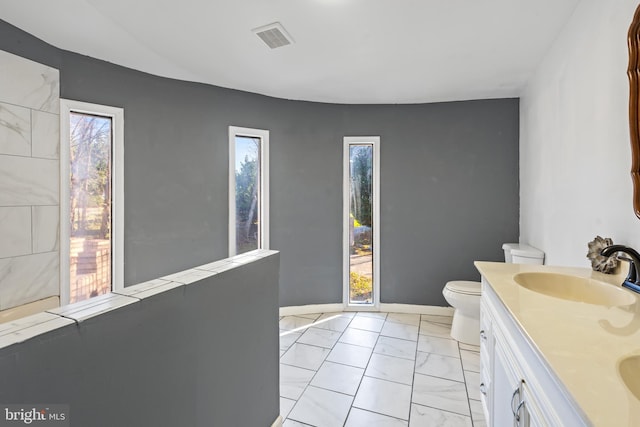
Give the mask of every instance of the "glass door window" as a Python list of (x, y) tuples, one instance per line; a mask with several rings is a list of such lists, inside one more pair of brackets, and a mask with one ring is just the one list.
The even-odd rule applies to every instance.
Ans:
[(262, 130), (230, 126), (229, 131), (229, 173), (229, 256), (240, 254), (257, 249), (268, 249), (268, 144), (269, 132)]
[(261, 139), (257, 137), (252, 137), (236, 135), (235, 140), (235, 198), (236, 204), (235, 208), (236, 228), (236, 255), (260, 248), (261, 221), (260, 215), (261, 205), (261, 155)]
[(70, 253), (70, 302), (72, 303), (110, 292), (112, 288), (112, 245), (111, 241), (112, 231), (111, 223), (112, 191), (111, 169), (112, 159), (112, 118), (108, 117), (72, 112), (70, 116), (70, 195), (69, 199)]
[(359, 138), (345, 138), (344, 202), (345, 206), (344, 214), (346, 223), (344, 229), (346, 233), (345, 242), (345, 305), (350, 306), (377, 306), (379, 298), (378, 249), (379, 234), (378, 225), (378, 179), (377, 170), (379, 137)]
[(120, 108), (62, 99), (61, 104), (61, 145), (60, 154), (61, 176), (61, 222), (60, 226), (61, 240), (61, 281), (60, 296), (62, 304), (73, 303), (123, 288), (124, 267), (123, 250), (123, 215), (124, 111)]

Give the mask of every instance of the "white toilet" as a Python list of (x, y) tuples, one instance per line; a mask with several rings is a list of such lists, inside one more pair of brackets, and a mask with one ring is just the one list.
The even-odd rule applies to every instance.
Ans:
[(540, 265), (544, 263), (544, 252), (525, 244), (513, 243), (505, 243), (502, 247), (504, 251), (506, 263), (523, 264), (536, 264)]
[[(460, 342), (472, 345), (479, 345), (481, 283), (472, 281), (449, 281), (445, 286), (443, 290), (443, 295), (448, 303), (455, 309), (453, 319), (451, 330), (451, 337)], [(543, 264), (544, 258), (544, 252), (525, 244), (513, 243), (504, 243), (503, 248), (505, 256), (505, 262), (509, 263), (532, 264)]]

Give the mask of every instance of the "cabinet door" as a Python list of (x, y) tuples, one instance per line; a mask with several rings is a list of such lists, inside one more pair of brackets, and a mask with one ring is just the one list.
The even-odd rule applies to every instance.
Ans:
[(492, 383), (493, 343), (492, 320), (485, 302), (481, 300), (481, 307), (480, 324), (481, 328), (480, 337), (480, 384), (482, 408), (488, 425), (492, 425), (491, 413), (492, 403)]
[[(521, 380), (515, 371), (508, 357), (503, 349), (499, 344), (499, 340), (495, 340), (493, 372), (493, 380), (492, 384), (493, 392), (493, 397), (492, 401), (493, 409), (493, 413), (492, 422), (493, 426), (508, 427), (516, 425), (514, 413), (521, 399)], [(526, 424), (520, 423), (521, 427)]]
[[(560, 421), (552, 422), (546, 418), (545, 413), (537, 400), (532, 390), (529, 389), (529, 384), (525, 382), (522, 385), (523, 402), (525, 400), (525, 408), (526, 423), (521, 424), (526, 427), (552, 427), (555, 425), (560, 425)], [(568, 424), (562, 423), (565, 427)]]

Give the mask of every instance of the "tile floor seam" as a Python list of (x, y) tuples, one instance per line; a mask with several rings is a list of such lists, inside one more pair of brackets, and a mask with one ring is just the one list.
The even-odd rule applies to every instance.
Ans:
[[(472, 427), (476, 427), (476, 421), (473, 416), (473, 412), (471, 412), (471, 417)], [(481, 401), (474, 399), (469, 399), (471, 398), (468, 399), (470, 408), (471, 411), (471, 402), (472, 400), (480, 403), (481, 405)], [(483, 417), (483, 423), (484, 421), (486, 426), (486, 420), (485, 422)], [(478, 422), (478, 424), (482, 424), (482, 422)], [(484, 413), (483, 416), (484, 418)]]
[[(347, 345), (357, 346), (358, 347), (368, 349), (372, 349), (376, 346), (374, 344), (374, 347), (370, 347), (357, 344), (355, 344), (348, 342), (340, 341), (340, 338), (336, 343), (336, 344), (339, 343)], [(371, 331), (367, 331), (365, 332), (369, 332)], [(376, 338), (376, 342), (377, 344), (377, 340)]]
[(331, 347), (325, 347), (313, 344), (311, 344), (304, 342), (300, 342), (297, 340), (301, 337), (298, 337), (294, 342), (292, 345), (295, 344), (304, 345), (313, 347), (328, 350), (332, 350), (335, 345), (335, 344)]
[(328, 362), (348, 367), (361, 369), (366, 370), (366, 367), (364, 368), (358, 366), (352, 365), (350, 365), (346, 363), (329, 360), (325, 359), (325, 362), (322, 363)]
[[(467, 383), (467, 378), (465, 374), (464, 373), (464, 364), (462, 367), (463, 371), (464, 385), (467, 398), (467, 405), (468, 407), (471, 420), (472, 427), (474, 427), (476, 423), (475, 422), (473, 418), (473, 413), (471, 409), (469, 389), (469, 387)], [(458, 343), (458, 348), (461, 362), (462, 364), (462, 349), (461, 349), (459, 344)]]
[[(379, 381), (380, 382), (390, 382), (388, 381), (377, 378), (368, 377), (369, 380), (375, 382)], [(400, 417), (393, 415), (389, 414), (391, 413), (385, 413), (381, 412), (378, 414), (382, 415), (395, 418), (399, 418)], [(410, 413), (410, 406), (411, 404), (410, 399), (408, 403), (409, 408), (406, 420), (408, 424), (408, 421)], [(366, 410), (368, 409), (361, 406), (356, 406), (355, 403), (355, 398), (354, 400), (354, 404), (353, 406), (359, 409)], [(405, 384), (398, 384), (402, 387), (409, 387)], [(362, 381), (361, 382), (361, 386), (364, 381), (364, 376)], [(404, 421), (405, 420), (404, 418), (400, 418)], [(399, 383), (394, 383), (397, 384)]]
[[(410, 385), (406, 383), (395, 381), (390, 379), (375, 377), (369, 375), (363, 374), (363, 377), (365, 377), (383, 381), (386, 381), (395, 384), (410, 386), (412, 387), (412, 384)], [(405, 359), (403, 360), (407, 360), (409, 359)], [(365, 371), (366, 373), (366, 368)]]
[(399, 339), (404, 341), (413, 342), (417, 343), (417, 340), (413, 340), (409, 339), (396, 337), (394, 336), (384, 335), (380, 333), (377, 333), (381, 336), (383, 336), (387, 338)]
[[(419, 340), (419, 336), (420, 326), (418, 326), (418, 338), (416, 341), (416, 347), (413, 361), (414, 365), (412, 379), (410, 399), (409, 404), (409, 413), (407, 421), (407, 426), (409, 426), (411, 422), (412, 409), (413, 402), (415, 385), (416, 367), (418, 354)], [(420, 322), (422, 318), (420, 315)]]
[(425, 404), (412, 402), (411, 404), (414, 405), (414, 404), (420, 406), (432, 409), (461, 417), (469, 418), (473, 425), (473, 420), (471, 415), (464, 415), (457, 412), (428, 405)]
[(372, 330), (359, 328), (354, 326), (348, 326), (352, 329), (354, 329), (360, 331), (370, 332), (380, 334), (380, 333), (381, 332)]
[(313, 384), (311, 384), (311, 383), (315, 377), (315, 375), (311, 380), (308, 385), (308, 387), (312, 387), (320, 389), (331, 392), (336, 393), (350, 397), (355, 398), (355, 394), (353, 395), (343, 392), (331, 389), (321, 386)]
[(288, 415), (287, 419), (291, 419), (298, 422), (305, 424), (307, 424), (299, 420), (297, 420), (293, 418), (289, 418), (289, 417), (300, 400), (304, 395), (307, 390), (310, 386), (311, 383), (319, 371), (315, 371), (313, 376), (312, 376), (307, 384), (304, 388), (302, 392), (296, 400), (295, 398), (295, 403), (292, 407)]
[[(461, 381), (453, 379), (447, 377), (443, 377), (431, 374), (426, 374), (418, 372), (415, 372), (416, 375), (420, 375), (429, 377), (436, 378), (453, 382), (460, 383), (464, 383), (465, 385), (465, 390), (466, 388), (466, 381)], [(435, 355), (438, 356), (440, 355)], [(464, 372), (463, 375), (464, 377)]]
[(301, 369), (308, 371), (316, 372), (318, 372), (312, 369), (306, 368), (305, 368), (294, 365), (288, 364), (290, 363), (280, 362), (281, 365), (285, 365), (291, 367)]
[[(365, 376), (364, 374), (369, 365), (369, 364), (374, 353), (373, 350), (377, 344), (380, 334), (376, 339), (376, 343), (375, 343), (373, 348), (372, 348), (366, 363), (363, 369), (363, 374), (361, 378), (360, 379), (358, 386), (354, 395), (351, 407), (350, 407), (344, 422), (342, 427), (344, 427), (349, 419), (349, 415), (350, 415), (353, 408), (354, 408), (353, 404), (359, 391), (362, 384), (362, 380), (363, 380)], [(357, 408), (362, 410), (364, 410), (361, 408)], [(365, 348), (367, 347), (362, 347)]]
[[(353, 404), (355, 401), (355, 399), (360, 389), (361, 383), (362, 385), (362, 380), (364, 377), (364, 372), (362, 377), (361, 377), (355, 392), (351, 406), (348, 411), (347, 416), (344, 421), (343, 426), (345, 426), (348, 420), (352, 410), (354, 408)], [(368, 367), (368, 362), (367, 365)], [(366, 371), (366, 366), (365, 369)]]
[[(392, 418), (392, 419), (404, 422), (405, 421), (406, 421), (408, 425), (409, 421), (390, 415), (375, 411), (374, 410), (366, 409), (361, 408), (352, 406), (352, 408), (354, 408), (364, 411), (379, 415), (386, 417)], [(346, 419), (345, 424), (346, 426), (346, 422), (348, 419), (348, 417), (347, 420)]]

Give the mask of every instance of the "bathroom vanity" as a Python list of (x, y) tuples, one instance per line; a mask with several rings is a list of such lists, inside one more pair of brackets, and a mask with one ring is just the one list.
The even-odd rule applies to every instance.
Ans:
[(640, 426), (640, 310), (638, 306), (639, 295), (619, 287), (624, 275), (605, 275), (588, 269), (485, 262), (475, 262), (482, 276), (481, 319), (481, 368), (480, 381), (481, 399), (488, 426)]

